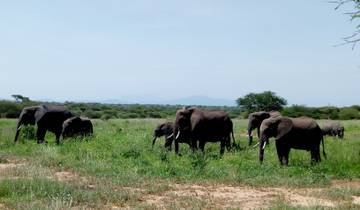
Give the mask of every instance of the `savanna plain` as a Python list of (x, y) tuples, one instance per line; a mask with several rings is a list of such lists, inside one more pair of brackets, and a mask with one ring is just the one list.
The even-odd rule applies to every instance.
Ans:
[[(15, 132), (16, 120), (0, 119), (0, 209), (360, 209), (360, 121), (352, 120), (342, 122), (345, 127), (345, 137), (343, 141), (333, 137), (325, 137), (326, 160), (322, 155), (322, 162), (311, 165), (309, 152), (291, 149), (289, 166), (285, 167), (279, 164), (273, 138), (265, 151), (265, 158), (262, 166), (258, 160), (258, 147), (248, 146), (246, 132), (247, 120), (234, 119), (234, 130), (237, 146), (223, 156), (219, 155), (219, 143), (206, 143), (205, 154), (199, 152), (193, 154), (188, 145), (180, 144), (180, 156), (164, 149), (164, 139), (158, 139), (154, 147), (151, 146), (153, 131), (157, 124), (166, 121), (166, 119), (94, 120), (94, 136), (90, 138), (66, 139), (56, 146), (53, 134), (47, 133), (46, 139), (49, 143), (39, 145), (29, 134), (30, 129), (25, 129), (18, 144), (13, 142)], [(320, 120), (320, 125), (325, 122)], [(255, 137), (255, 143), (259, 140)]]

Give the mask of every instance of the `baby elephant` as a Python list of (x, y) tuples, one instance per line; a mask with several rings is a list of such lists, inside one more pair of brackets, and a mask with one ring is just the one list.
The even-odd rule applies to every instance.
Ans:
[(63, 139), (66, 138), (70, 137), (83, 136), (91, 136), (93, 133), (93, 126), (91, 121), (89, 120), (91, 119), (76, 117), (72, 117), (63, 122), (62, 135)]
[(170, 149), (171, 151), (171, 146), (174, 139), (173, 133), (174, 127), (174, 123), (172, 122), (167, 122), (165, 123), (160, 124), (155, 128), (154, 132), (153, 136), (154, 136), (152, 144), (152, 146), (154, 146), (156, 139), (163, 136), (165, 137), (165, 148)]
[(343, 139), (344, 135), (344, 126), (338, 122), (327, 122), (321, 129), (324, 136), (327, 135), (332, 136), (336, 136), (341, 139)]

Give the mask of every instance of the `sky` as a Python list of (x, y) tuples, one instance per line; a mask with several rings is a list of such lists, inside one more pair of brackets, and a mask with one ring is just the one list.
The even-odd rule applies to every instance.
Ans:
[(201, 96), (232, 101), (251, 92), (260, 92), (269, 90), (286, 99), (289, 104), (299, 104), (311, 106), (346, 106), (360, 103), (358, 95), (360, 91), (360, 45), (352, 51), (352, 45), (336, 46), (343, 42), (342, 38), (350, 35), (354, 32), (357, 22), (351, 22), (349, 16), (343, 13), (351, 11), (350, 5), (334, 11), (335, 5), (326, 0), (303, 0), (299, 1), (279, 0), (270, 1), (214, 0), (110, 0), (94, 1), (88, 0), (24, 1), (0, 1), (0, 98), (7, 99), (13, 94), (19, 94), (38, 100), (73, 101), (97, 101), (116, 99), (127, 101), (140, 98), (144, 101), (166, 101), (195, 96)]

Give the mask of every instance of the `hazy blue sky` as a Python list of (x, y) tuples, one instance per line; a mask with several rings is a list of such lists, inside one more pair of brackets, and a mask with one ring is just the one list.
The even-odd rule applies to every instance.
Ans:
[(342, 42), (341, 38), (352, 34), (355, 29), (355, 23), (351, 23), (348, 16), (344, 14), (349, 8), (334, 11), (335, 5), (329, 4), (327, 0), (303, 0), (299, 1), (279, 0), (268, 1), (214, 0), (114, 0), (82, 1), (78, 0), (40, 1), (13, 1), (0, 1), (0, 98), (6, 98), (15, 93), (24, 95), (34, 99), (79, 100), (127, 99), (127, 97), (155, 97), (162, 100), (167, 100), (197, 95), (233, 100), (248, 93), (270, 90), (287, 99), (290, 104), (323, 105), (343, 105), (360, 104), (360, 45), (353, 51), (350, 46), (333, 47)]

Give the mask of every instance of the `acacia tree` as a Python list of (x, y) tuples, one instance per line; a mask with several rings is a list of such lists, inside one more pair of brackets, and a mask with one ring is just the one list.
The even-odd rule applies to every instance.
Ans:
[(21, 95), (15, 94), (14, 95), (10, 95), (15, 99), (15, 101), (19, 103), (20, 102), (24, 103), (22, 102), (28, 102), (31, 100), (29, 98)]
[[(345, 13), (350, 15), (352, 21), (360, 19), (360, 0), (338, 0), (334, 1), (331, 1), (331, 3), (335, 3), (338, 5), (334, 8), (337, 9), (339, 9), (342, 5), (352, 3), (354, 6), (354, 10), (347, 13)], [(348, 43), (353, 45), (353, 49), (357, 43), (360, 42), (360, 25), (359, 23), (356, 27), (356, 29), (352, 35), (344, 38), (345, 43)]]
[(238, 106), (242, 109), (248, 112), (248, 113), (256, 111), (278, 111), (282, 109), (287, 103), (287, 101), (283, 98), (270, 91), (264, 91), (266, 92), (258, 93), (250, 93), (236, 100)]

